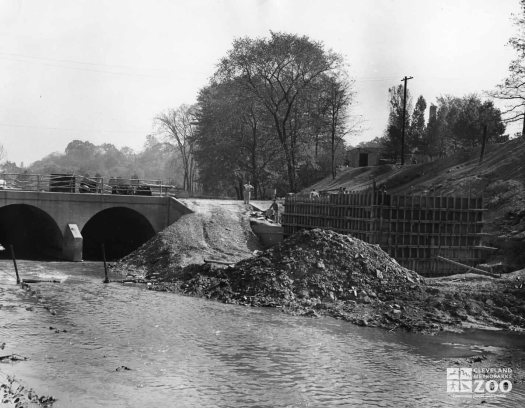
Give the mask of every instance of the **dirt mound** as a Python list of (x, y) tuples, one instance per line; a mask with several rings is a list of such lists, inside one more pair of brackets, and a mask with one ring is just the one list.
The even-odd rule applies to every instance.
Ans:
[(261, 249), (258, 239), (251, 230), (249, 219), (249, 209), (239, 202), (212, 200), (182, 200), (194, 213), (183, 216), (173, 224), (169, 226), (136, 250), (118, 262), (114, 267), (114, 271), (121, 274), (132, 274), (138, 277), (148, 278), (152, 276), (163, 278), (174, 275), (187, 265), (203, 263), (205, 259), (210, 259), (234, 263), (252, 255), (254, 250)]
[(347, 320), (357, 324), (432, 333), (441, 330), (458, 330), (464, 327), (495, 327), (519, 330), (525, 326), (524, 288), (516, 286), (514, 281), (503, 280), (499, 283), (484, 276), (481, 282), (471, 280), (453, 285), (442, 280), (430, 281), (399, 265), (376, 245), (368, 244), (353, 237), (319, 229), (297, 232), (276, 246), (226, 268), (219, 268), (213, 265), (189, 265), (177, 274), (171, 276), (166, 280), (152, 282), (151, 289), (173, 291), (179, 293), (219, 300), (224, 302), (244, 305), (277, 307), (288, 313), (311, 316), (326, 315)]
[(419, 275), (400, 266), (382, 250), (378, 246), (370, 245), (353, 237), (319, 229), (302, 231), (294, 235), (281, 244), (266, 251), (259, 256), (239, 262), (228, 273), (231, 282), (230, 287), (233, 295), (242, 293), (242, 297), (250, 297), (257, 303), (273, 298), (291, 299), (297, 297), (311, 297), (325, 299), (355, 300), (359, 298), (372, 297), (391, 298), (396, 294), (401, 294), (411, 287), (415, 287), (421, 280)]

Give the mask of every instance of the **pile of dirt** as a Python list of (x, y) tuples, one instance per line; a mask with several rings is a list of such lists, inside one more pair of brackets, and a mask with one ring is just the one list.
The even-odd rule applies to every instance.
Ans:
[(493, 285), (494, 290), (473, 297), (472, 285), (450, 289), (440, 281), (429, 283), (416, 273), (401, 266), (377, 246), (368, 244), (356, 238), (325, 230), (315, 229), (298, 232), (276, 246), (227, 268), (218, 268), (211, 265), (189, 265), (163, 281), (152, 282), (151, 289), (173, 291), (179, 293), (214, 299), (228, 303), (258, 306), (278, 307), (289, 313), (310, 316), (328, 315), (350, 321), (357, 324), (432, 333), (442, 330), (457, 330), (463, 327), (489, 326), (511, 329), (525, 328), (525, 309), (523, 297), (525, 289)]
[(232, 263), (251, 256), (255, 250), (261, 249), (260, 243), (250, 227), (250, 209), (241, 202), (216, 200), (180, 200), (194, 212), (183, 216), (133, 252), (119, 261), (113, 268), (113, 272), (125, 275), (132, 275), (136, 278), (148, 278), (152, 277), (167, 278), (175, 274), (187, 265), (202, 263), (206, 260), (215, 260)]

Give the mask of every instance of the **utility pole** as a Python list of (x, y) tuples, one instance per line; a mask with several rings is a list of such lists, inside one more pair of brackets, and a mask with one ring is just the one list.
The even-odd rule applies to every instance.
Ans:
[(405, 145), (405, 138), (406, 116), (406, 112), (407, 90), (407, 81), (414, 78), (412, 76), (410, 77), (405, 76), (400, 82), (404, 82), (404, 91), (403, 112), (402, 134), (401, 145), (401, 165), (404, 165), (405, 157), (404, 159), (405, 153), (404, 155)]

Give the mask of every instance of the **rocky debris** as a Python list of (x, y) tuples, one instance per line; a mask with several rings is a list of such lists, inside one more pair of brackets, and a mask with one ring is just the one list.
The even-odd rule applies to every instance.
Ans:
[(4, 376), (1, 372), (0, 375), (2, 384), (0, 386), (1, 405), (6, 407), (21, 408), (39, 407), (44, 408), (51, 408), (57, 400), (51, 396), (39, 396), (31, 389), (26, 388), (13, 376)]
[[(326, 315), (350, 321), (361, 326), (379, 326), (394, 330), (398, 329), (431, 333), (446, 329), (456, 329), (465, 324), (474, 325), (481, 321), (488, 325), (512, 329), (525, 327), (524, 312), (518, 307), (520, 302), (516, 296), (497, 302), (492, 306), (483, 302), (483, 295), (473, 302), (471, 292), (449, 291), (438, 281), (431, 284), (416, 273), (401, 266), (377, 245), (371, 245), (353, 237), (319, 229), (298, 232), (276, 246), (238, 263), (231, 267), (221, 268), (211, 264), (191, 265), (162, 282), (149, 285), (150, 289), (165, 290), (237, 304), (254, 306), (277, 307), (288, 313), (307, 316), (319, 316)], [(506, 302), (513, 307), (508, 312), (500, 306)]]
[(350, 321), (361, 326), (375, 326), (412, 331), (433, 333), (445, 329), (456, 330), (462, 327), (487, 326), (518, 330), (525, 327), (525, 309), (522, 295), (506, 283), (492, 291), (476, 291), (468, 284), (449, 288), (445, 279), (424, 279), (416, 273), (401, 266), (378, 246), (369, 244), (350, 236), (319, 229), (301, 231), (272, 248), (225, 268), (210, 264), (188, 266), (159, 283), (148, 285), (150, 289), (173, 291), (179, 293), (219, 300), (228, 303), (254, 306), (277, 307), (286, 312), (299, 315), (312, 316), (326, 315)]
[(54, 333), (61, 333), (61, 332), (65, 333), (68, 331), (65, 329), (61, 329), (63, 330), (53, 327), (54, 326), (50, 326), (49, 329), (50, 330), (54, 331)]
[(118, 372), (123, 371), (131, 371), (131, 368), (130, 368), (126, 366), (123, 365), (119, 367), (114, 370)]
[(481, 277), (463, 280), (466, 274), (439, 279), (424, 279), (414, 272), (402, 267), (377, 246), (368, 244), (353, 237), (319, 229), (300, 232), (264, 252), (250, 228), (250, 208), (236, 201), (202, 200), (190, 200), (186, 204), (196, 213), (186, 215), (154, 237), (140, 248), (121, 260), (112, 270), (129, 280), (144, 281), (149, 289), (169, 291), (243, 305), (277, 307), (289, 313), (310, 316), (327, 315), (368, 326), (379, 326), (394, 330), (433, 332), (441, 330), (457, 330), (463, 327), (500, 328), (510, 330), (523, 330), (525, 323), (524, 297), (522, 292), (525, 275), (513, 277), (514, 281)]
[(11, 362), (26, 361), (29, 359), (26, 357), (15, 354), (11, 354), (11, 355), (0, 356), (0, 362)]
[(48, 305), (44, 305), (43, 308), (49, 312), (50, 314), (55, 315), (56, 315), (56, 311), (49, 306)]

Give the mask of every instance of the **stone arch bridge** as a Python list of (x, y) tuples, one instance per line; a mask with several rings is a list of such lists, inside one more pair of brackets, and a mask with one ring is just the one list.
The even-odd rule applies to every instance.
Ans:
[[(88, 194), (36, 191), (0, 190), (0, 244), (7, 248), (9, 244), (14, 246), (17, 257), (32, 259), (60, 259), (72, 261), (80, 261), (84, 259), (101, 259), (103, 243), (108, 259), (116, 259), (127, 254), (145, 242), (155, 234), (191, 211), (179, 201), (169, 196), (148, 196), (105, 194)], [(4, 257), (8, 255), (5, 250)]]

